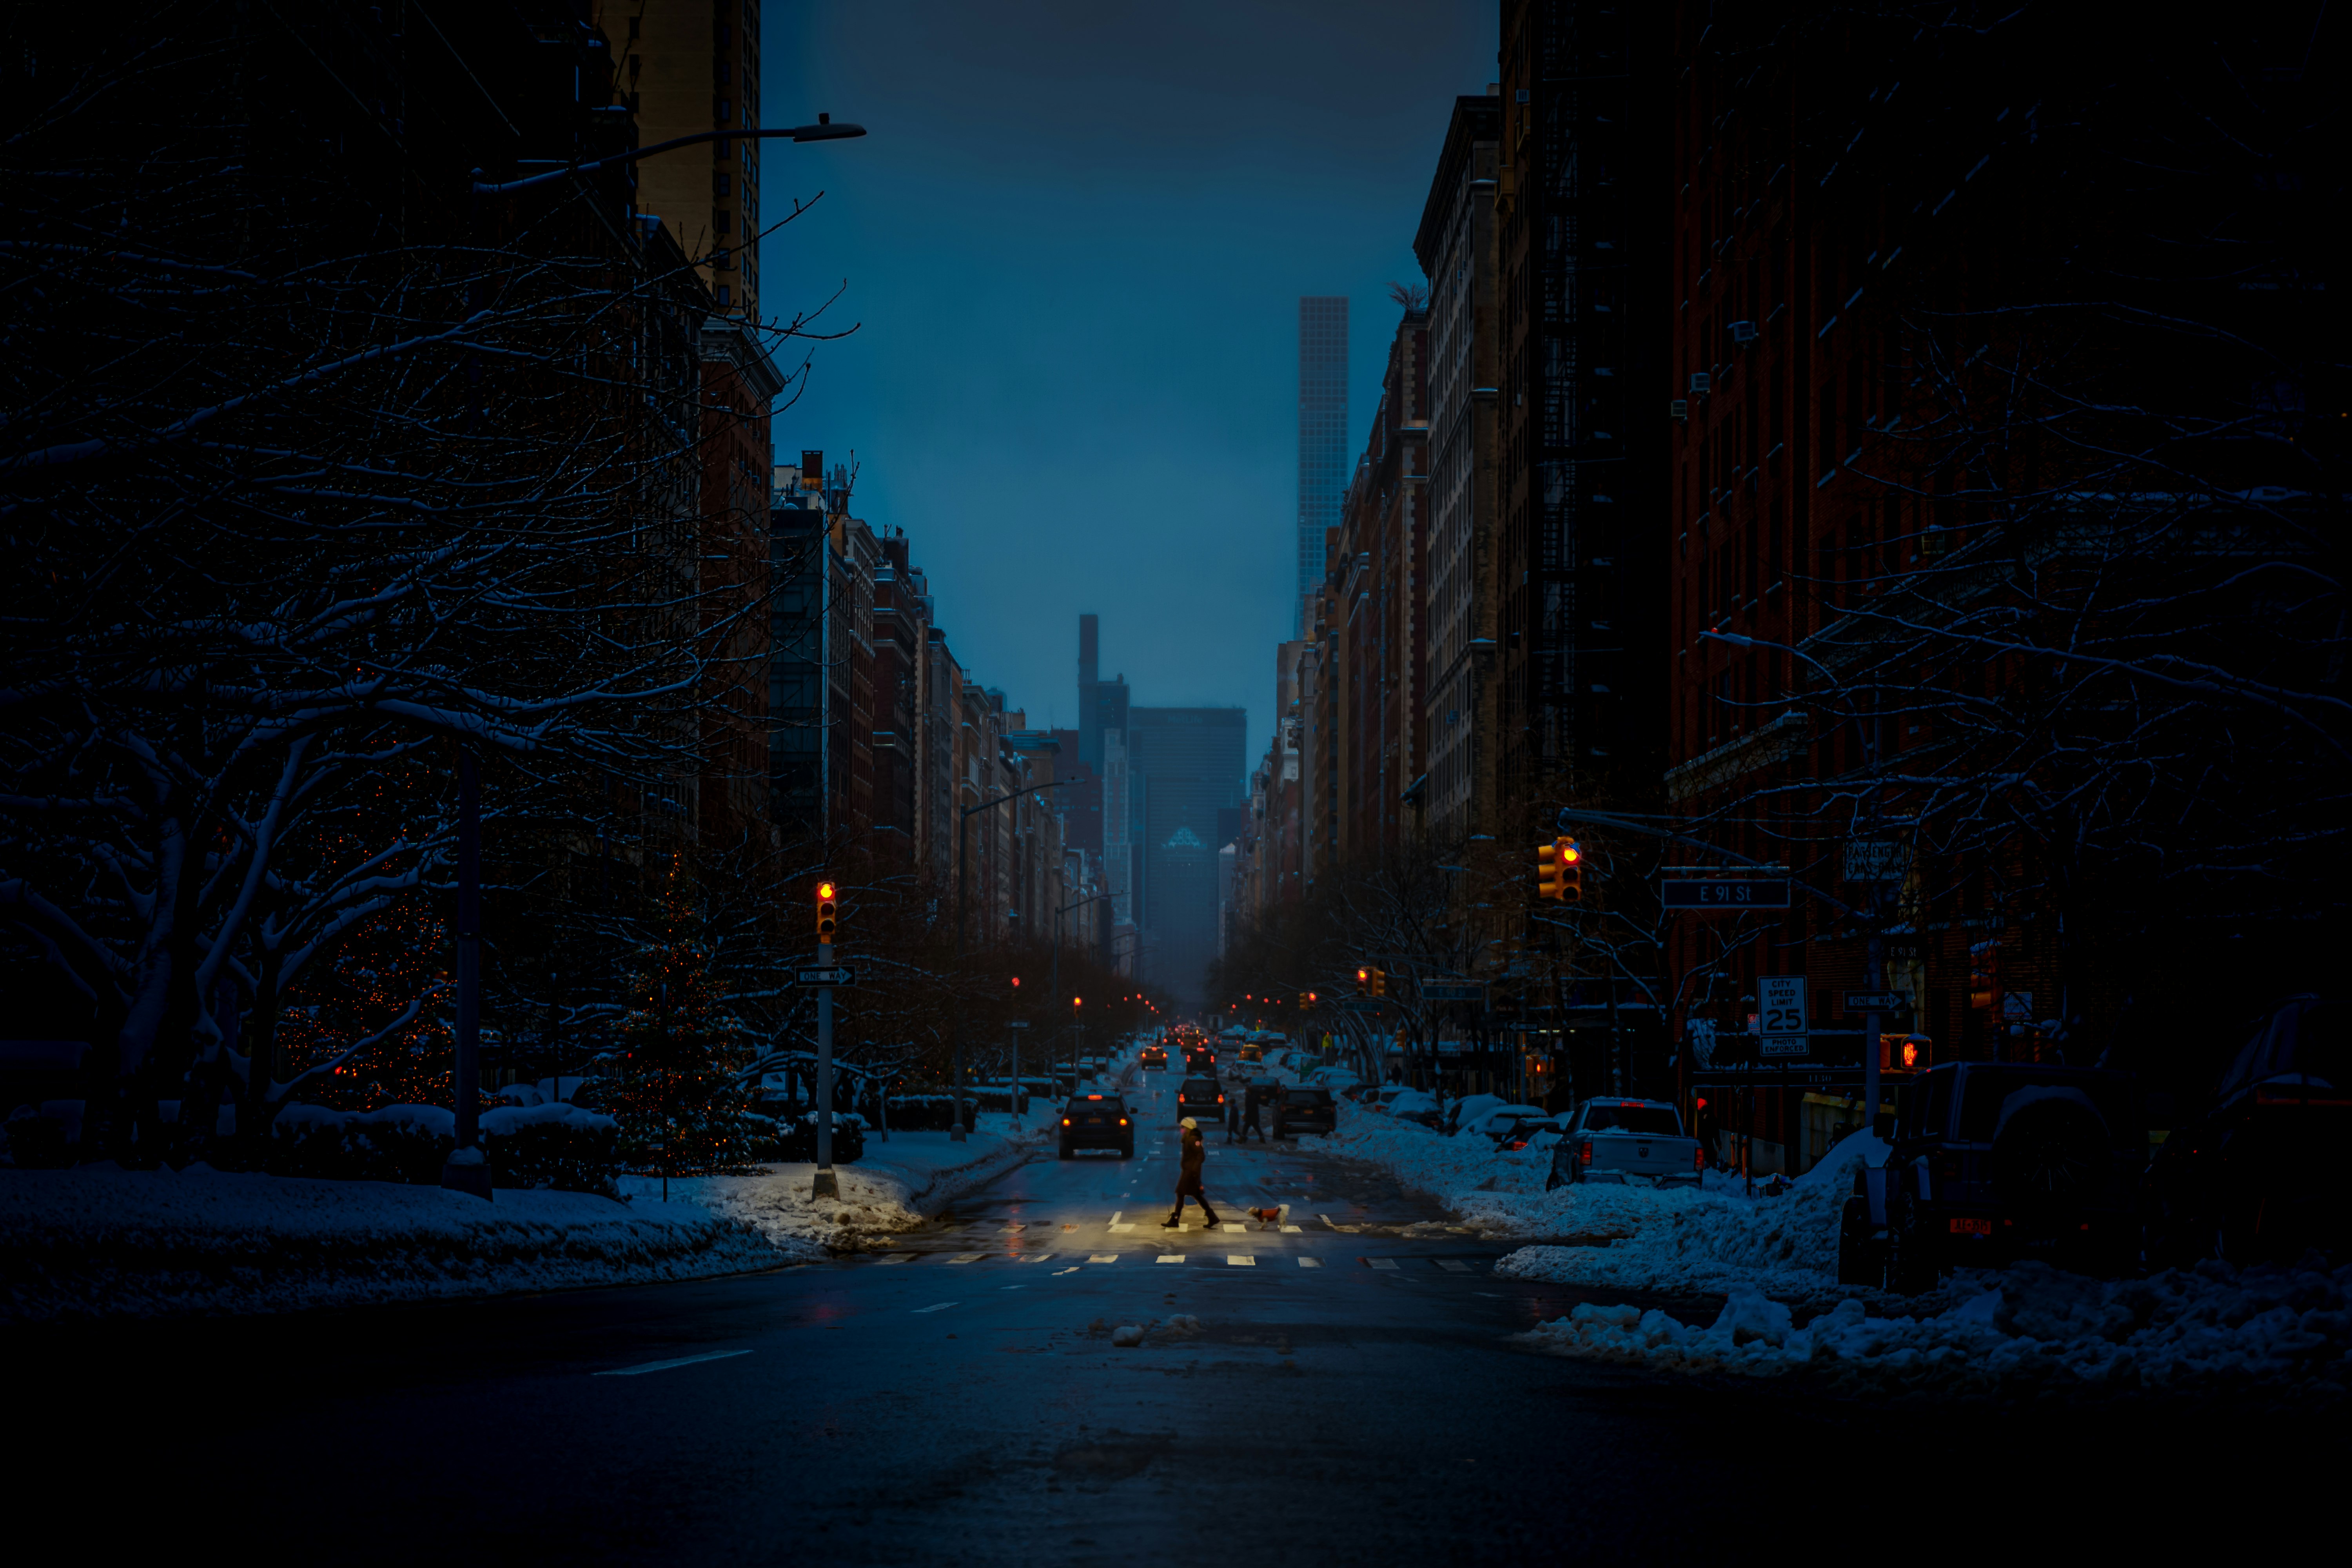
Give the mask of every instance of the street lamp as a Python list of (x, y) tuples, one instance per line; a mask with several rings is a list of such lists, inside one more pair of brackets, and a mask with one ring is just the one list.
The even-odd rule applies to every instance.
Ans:
[(865, 137), (866, 131), (854, 123), (833, 124), (828, 114), (820, 113), (817, 124), (761, 130), (718, 131), (695, 133), (588, 162), (570, 162), (561, 168), (506, 182), (488, 182), (479, 177), (483, 171), (476, 169), (472, 190), (476, 195), (505, 195), (684, 147), (715, 141), (786, 139), (798, 142)]

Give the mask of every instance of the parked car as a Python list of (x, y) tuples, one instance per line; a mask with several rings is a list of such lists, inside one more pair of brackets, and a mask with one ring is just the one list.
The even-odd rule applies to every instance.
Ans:
[(1442, 1121), (1443, 1108), (1433, 1095), (1419, 1089), (1406, 1089), (1387, 1100), (1382, 1108), (1386, 1113), (1398, 1120), (1435, 1130)]
[(2308, 994), (2292, 998), (2263, 1022), (2225, 1070), (2209, 1111), (2168, 1133), (2147, 1172), (2146, 1239), (2151, 1262), (2187, 1264), (2210, 1254), (2232, 1261), (2292, 1260), (2312, 1247), (2342, 1260), (2352, 1245), (2352, 1206), (2341, 1173), (2352, 1151), (2352, 1001)]
[(1132, 1158), (1136, 1142), (1131, 1118), (1120, 1095), (1097, 1093), (1073, 1098), (1065, 1108), (1061, 1120), (1059, 1158), (1069, 1161), (1080, 1148), (1112, 1148), (1118, 1151), (1121, 1159)]
[(1511, 1103), (1507, 1097), (1494, 1094), (1474, 1094), (1458, 1098), (1450, 1103), (1447, 1109), (1447, 1131), (1458, 1134), (1487, 1113)]
[(1328, 1136), (1336, 1128), (1336, 1104), (1330, 1090), (1325, 1088), (1296, 1085), (1282, 1089), (1272, 1105), (1271, 1133), (1274, 1138), (1294, 1137), (1302, 1131), (1318, 1131)]
[(1139, 1052), (1138, 1064), (1140, 1069), (1165, 1070), (1168, 1065), (1168, 1053), (1164, 1047), (1145, 1047)]
[(1206, 1117), (1222, 1121), (1225, 1095), (1215, 1079), (1207, 1077), (1188, 1077), (1180, 1085), (1176, 1113), (1180, 1119), (1185, 1116)]
[(1900, 1089), (1889, 1154), (1883, 1165), (1860, 1167), (1842, 1217), (1838, 1264), (1841, 1282), (1876, 1284), (1899, 1294), (1920, 1294), (1951, 1267), (2000, 1267), (2025, 1256), (2102, 1270), (2135, 1266), (2139, 1249), (2139, 1198), (2147, 1143), (2144, 1101), (2136, 1079), (2124, 1072), (2050, 1065), (1968, 1062), (1935, 1068)]
[(1561, 1138), (1562, 1130), (1557, 1118), (1548, 1115), (1530, 1117), (1514, 1117), (1507, 1127), (1494, 1134), (1498, 1149), (1506, 1152), (1517, 1152), (1528, 1148), (1546, 1149), (1556, 1145)]
[(1578, 1107), (1556, 1146), (1546, 1189), (1579, 1183), (1696, 1186), (1701, 1184), (1705, 1163), (1701, 1144), (1685, 1132), (1679, 1111), (1670, 1103), (1652, 1100), (1611, 1099), (1588, 1100)]
[(1457, 1134), (1473, 1133), (1500, 1142), (1523, 1121), (1548, 1120), (1549, 1114), (1538, 1107), (1499, 1102), (1475, 1110), (1457, 1120)]

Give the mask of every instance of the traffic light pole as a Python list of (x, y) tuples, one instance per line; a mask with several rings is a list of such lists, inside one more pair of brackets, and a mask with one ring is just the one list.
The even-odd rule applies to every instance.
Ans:
[[(838, 1182), (833, 1167), (833, 1111), (835, 1083), (833, 1050), (834, 988), (830, 984), (818, 987), (817, 1010), (817, 1165), (811, 1196), (817, 1198), (838, 1198)], [(821, 940), (817, 948), (817, 965), (829, 968), (834, 961), (833, 943)]]

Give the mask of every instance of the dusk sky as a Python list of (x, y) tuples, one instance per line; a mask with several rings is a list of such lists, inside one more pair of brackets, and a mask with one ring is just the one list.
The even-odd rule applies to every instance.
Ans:
[(859, 328), (847, 341), (820, 345), (805, 396), (773, 422), (779, 460), (812, 447), (860, 466), (853, 512), (877, 527), (903, 528), (930, 580), (941, 626), (965, 667), (1040, 725), (1075, 723), (1076, 616), (1100, 614), (1104, 676), (1125, 673), (1141, 704), (1246, 704), (1253, 764), (1268, 733), (1276, 643), (1289, 635), (1295, 605), (1297, 300), (1307, 293), (1350, 297), (1350, 458), (1361, 448), (1396, 313), (1386, 285), (1421, 280), (1411, 248), (1454, 95), (1479, 92), (1496, 76), (1496, 8), (1367, 0), (1142, 6), (1088, 0), (1025, 0), (1016, 4), (801, 4), (767, 10), (762, 117), (782, 126), (828, 113), (869, 128), (863, 142), (769, 146), (761, 183), (766, 222), (822, 190), (821, 205), (764, 243), (762, 308), (782, 317), (847, 284), (824, 325)]

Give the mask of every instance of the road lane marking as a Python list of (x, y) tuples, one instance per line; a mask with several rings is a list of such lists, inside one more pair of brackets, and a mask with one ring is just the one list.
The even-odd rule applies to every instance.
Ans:
[(1300, 1268), (1318, 1268), (1322, 1266), (1321, 1261), (1318, 1258), (1301, 1256), (1296, 1260)]
[(750, 1348), (716, 1352), (600, 1372), (593, 1374), (598, 1376), (635, 1376), (696, 1363), (730, 1358), (751, 1353)]
[(1471, 1271), (1471, 1266), (1465, 1262), (1454, 1259), (1439, 1259), (1438, 1266), (1444, 1270), (1459, 1273)]
[(1131, 1233), (1137, 1228), (1137, 1225), (1133, 1222), (1113, 1225), (1108, 1227), (1113, 1233)]
[(1090, 1255), (1087, 1262), (1093, 1264), (1110, 1264), (1118, 1261), (1118, 1255), (1113, 1254)]
[(1399, 1266), (1394, 1258), (1367, 1258), (1366, 1262), (1370, 1268), (1386, 1270), (1395, 1270)]
[(1024, 1257), (1016, 1261), (1034, 1263), (1052, 1259), (1056, 1254), (1050, 1252), (1043, 1252)]
[(1024, 1287), (1018, 1285), (999, 1288), (1003, 1290), (1018, 1290), (1024, 1289)]
[(1281, 1234), (1303, 1234), (1303, 1227), (1286, 1224), (1280, 1226)]
[(1223, 1222), (1221, 1228), (1227, 1233), (1240, 1234), (1245, 1232), (1245, 1226), (1243, 1223), (1230, 1222)]
[(920, 1255), (913, 1253), (894, 1253), (882, 1256), (876, 1260), (878, 1264), (905, 1264), (912, 1261)]
[(913, 1315), (922, 1315), (948, 1309), (957, 1305), (955, 1301), (936, 1304), (921, 1309), (913, 1310)]
[(1226, 1261), (1229, 1266), (1241, 1267), (1255, 1267), (1255, 1257), (1248, 1255), (1227, 1255)]
[(1053, 1277), (1057, 1277), (1079, 1270), (1080, 1265), (1073, 1265), (1053, 1272)]
[(1123, 1219), (1123, 1211), (1115, 1211), (1110, 1217), (1109, 1224), (1115, 1226)]
[(1186, 1255), (1177, 1254), (1158, 1255), (1157, 1261), (1161, 1264), (1181, 1264), (1184, 1262)]
[(961, 1265), (975, 1262), (986, 1255), (979, 1252), (972, 1252), (955, 1255), (948, 1259), (948, 1263)]

